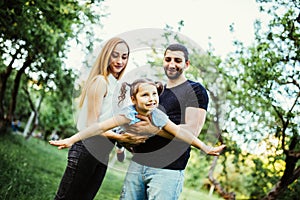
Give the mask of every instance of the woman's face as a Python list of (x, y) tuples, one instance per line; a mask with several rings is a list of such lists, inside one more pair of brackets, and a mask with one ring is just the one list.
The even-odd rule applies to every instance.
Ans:
[(112, 53), (111, 53), (109, 65), (110, 72), (112, 73), (115, 78), (118, 78), (120, 72), (126, 67), (128, 60), (128, 54), (129, 54), (127, 46), (123, 43), (120, 43), (116, 45)]

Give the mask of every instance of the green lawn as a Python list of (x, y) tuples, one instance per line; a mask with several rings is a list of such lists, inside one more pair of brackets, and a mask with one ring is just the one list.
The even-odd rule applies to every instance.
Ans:
[[(61, 177), (65, 169), (67, 156), (67, 150), (58, 150), (50, 145), (46, 142), (35, 138), (32, 138), (26, 141), (22, 136), (10, 134), (11, 135), (0, 135), (0, 167), (1, 171), (0, 176), (0, 197), (4, 200), (48, 200), (53, 199), (54, 196)], [(110, 165), (102, 186), (99, 191), (95, 199), (96, 200), (118, 200), (123, 180), (126, 172), (128, 161), (124, 163), (114, 162), (114, 154), (112, 154)], [(218, 198), (208, 196), (207, 193), (192, 190), (188, 188), (184, 188), (180, 200), (206, 199), (217, 200)]]

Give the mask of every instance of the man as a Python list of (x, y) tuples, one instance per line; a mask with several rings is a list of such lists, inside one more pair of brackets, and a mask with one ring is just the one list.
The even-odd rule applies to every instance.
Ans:
[[(178, 199), (183, 187), (184, 177), (184, 170), (190, 156), (190, 144), (174, 139), (166, 133), (153, 126), (147, 118), (139, 116), (143, 121), (136, 124), (131, 127), (131, 131), (153, 133), (158, 133), (149, 138), (146, 142), (135, 147), (133, 157), (126, 176), (120, 199), (129, 200), (141, 200), (145, 199), (168, 200), (174, 200)], [(183, 127), (188, 129), (198, 136), (202, 128), (205, 121), (208, 102), (208, 96), (205, 88), (199, 83), (188, 80), (185, 76), (184, 71), (188, 69), (190, 62), (188, 56), (188, 51), (185, 46), (178, 44), (173, 44), (168, 46), (164, 54), (163, 67), (168, 80), (163, 92), (159, 98), (160, 109), (168, 115), (171, 121)]]

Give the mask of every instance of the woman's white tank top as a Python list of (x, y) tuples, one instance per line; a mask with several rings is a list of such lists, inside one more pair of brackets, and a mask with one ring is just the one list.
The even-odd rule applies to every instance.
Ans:
[[(103, 99), (102, 107), (101, 107), (99, 116), (98, 117), (98, 122), (100, 122), (112, 117), (113, 115), (113, 107), (116, 103), (116, 101), (117, 100), (113, 99), (114, 94), (118, 81), (112, 74), (109, 74), (108, 78), (107, 91), (106, 95)], [(87, 114), (87, 98), (85, 98), (83, 105), (80, 111), (79, 112), (77, 123), (77, 128), (79, 131), (85, 128), (86, 128)]]

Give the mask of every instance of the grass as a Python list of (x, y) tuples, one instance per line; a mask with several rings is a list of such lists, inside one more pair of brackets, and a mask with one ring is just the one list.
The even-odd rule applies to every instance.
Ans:
[(53, 149), (48, 147), (46, 142), (36, 139), (31, 139), (27, 141), (21, 136), (17, 135), (5, 135), (1, 136), (0, 145), (0, 167), (1, 171), (0, 180), (0, 198), (9, 200), (12, 199), (24, 200), (33, 199), (53, 199), (54, 193), (56, 190), (57, 184), (60, 180), (60, 177), (64, 169), (62, 164), (65, 160), (66, 151), (53, 151)]
[[(1, 171), (0, 176), (0, 197), (4, 200), (12, 200), (16, 199), (21, 200), (46, 200), (53, 199), (66, 165), (67, 155), (67, 150), (58, 150), (54, 147), (50, 146), (47, 142), (34, 138), (27, 140), (25, 140), (21, 135), (7, 134), (0, 136), (0, 167)], [(102, 185), (96, 196), (95, 200), (115, 200), (119, 199), (119, 196), (126, 171), (127, 165), (117, 162), (114, 163), (114, 155), (113, 153), (109, 168)], [(195, 191), (188, 188), (184, 188), (180, 198), (180, 200), (205, 199), (216, 200), (219, 198), (213, 197), (208, 197), (207, 192)]]

